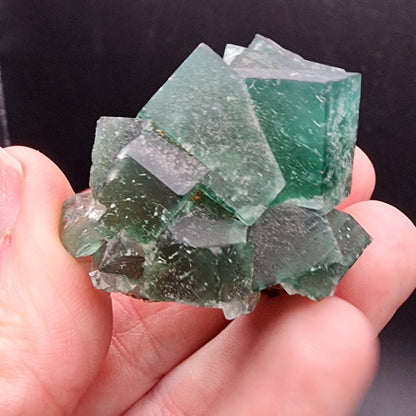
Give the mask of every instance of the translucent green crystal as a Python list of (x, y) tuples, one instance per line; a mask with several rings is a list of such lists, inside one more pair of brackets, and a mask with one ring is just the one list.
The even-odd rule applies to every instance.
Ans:
[(143, 264), (145, 260), (145, 254), (141, 245), (134, 240), (126, 231), (122, 230), (103, 245), (94, 253), (90, 275), (93, 285), (98, 289), (110, 292), (120, 292), (128, 294), (137, 286), (143, 271)]
[(97, 122), (94, 146), (92, 150), (92, 164), (90, 174), (90, 185), (95, 195), (104, 183), (116, 157), (123, 147), (130, 143), (134, 139), (139, 136), (144, 129), (143, 120), (131, 118), (119, 117), (101, 117)]
[(286, 202), (272, 207), (250, 228), (248, 241), (252, 242), (255, 248), (254, 255), (254, 287), (259, 290), (275, 285), (288, 278), (296, 278), (311, 270), (321, 267), (325, 267), (325, 264), (338, 262), (342, 259), (342, 255), (333, 232), (331, 225), (325, 217), (318, 211), (300, 207), (290, 202)]
[(307, 61), (297, 55), (285, 50), (272, 41), (261, 36), (257, 35), (249, 47), (226, 52), (230, 64), (245, 80), (255, 107), (256, 115), (285, 178), (286, 186), (277, 196), (274, 203), (279, 203), (292, 198), (299, 204), (328, 211), (344, 199), (349, 194), (353, 152), (356, 139), (360, 93), (360, 75), (346, 72), (340, 69)]
[(97, 194), (97, 198), (107, 209), (100, 221), (113, 235), (120, 229), (125, 229), (140, 242), (146, 243), (157, 236), (170, 220), (197, 191), (196, 188), (209, 170), (194, 158), (179, 148), (172, 142), (151, 131), (142, 130), (140, 135), (122, 149), (113, 163), (112, 167), (104, 183)]
[(246, 243), (219, 247), (197, 248), (177, 243), (169, 233), (159, 241), (153, 264), (145, 268), (138, 290), (139, 296), (159, 301), (173, 301), (198, 306), (221, 308), (228, 319), (232, 319), (242, 314), (253, 310), (258, 300), (259, 294), (252, 291), (252, 246)]
[(369, 236), (352, 217), (345, 213), (333, 209), (325, 218), (331, 226), (339, 248), (342, 258), (336, 262), (327, 261), (324, 265), (312, 269), (300, 276), (283, 279), (279, 282), (286, 291), (290, 294), (300, 294), (308, 297), (314, 300), (319, 300), (334, 293), (337, 285), (341, 279), (358, 258), (364, 249), (370, 244), (371, 240)]
[(226, 210), (205, 196), (202, 195), (189, 212), (185, 215), (169, 225), (168, 230), (174, 240), (181, 244), (188, 245), (194, 247), (212, 247), (225, 246), (247, 242), (247, 227), (241, 222), (234, 217)]
[(221, 58), (205, 45), (201, 44), (174, 73), (160, 90), (156, 93), (139, 113), (141, 117), (150, 118), (169, 136), (211, 170), (204, 183), (211, 196), (227, 206), (247, 225), (252, 224), (265, 210), (284, 186), (284, 181), (280, 171), (258, 122), (249, 94), (243, 80), (223, 62)]
[(104, 238), (98, 225), (100, 219), (106, 210), (105, 207), (93, 199), (91, 192), (82, 194), (74, 195), (65, 201), (62, 208), (62, 214), (60, 224), (60, 230), (61, 240), (65, 248), (75, 257), (82, 257), (90, 255), (97, 251), (104, 242)]
[(340, 202), (349, 194), (352, 165), (352, 157), (355, 145), (360, 85), (359, 75), (352, 75), (342, 79), (332, 79), (337, 77), (326, 77), (326, 82), (311, 81), (305, 76), (300, 79), (285, 79), (283, 74), (270, 73), (259, 75), (267, 78), (252, 78), (253, 74), (245, 74), (248, 87), (254, 102), (259, 121), (268, 139), (272, 150), (286, 180), (286, 187), (276, 198), (274, 203), (295, 199), (302, 205), (321, 208), (327, 211)]
[(156, 301), (173, 301), (184, 304), (222, 309), (229, 320), (254, 310), (261, 290), (279, 285), (289, 294), (299, 294), (317, 300), (334, 293), (336, 285), (370, 242), (370, 238), (352, 217), (333, 208), (349, 193), (353, 152), (358, 120), (358, 105), (360, 93), (360, 76), (340, 69), (308, 61), (258, 34), (248, 48), (228, 44), (223, 60), (204, 44), (200, 45), (141, 110), (138, 118), (102, 117), (97, 124), (90, 180), (92, 192), (71, 197), (63, 205), (60, 228), (62, 243), (74, 257), (93, 256), (90, 277), (95, 288), (109, 292), (120, 292), (142, 299)]

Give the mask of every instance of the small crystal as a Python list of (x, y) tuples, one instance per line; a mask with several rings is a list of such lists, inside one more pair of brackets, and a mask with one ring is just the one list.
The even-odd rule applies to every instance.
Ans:
[(75, 257), (81, 257), (90, 255), (97, 251), (104, 242), (104, 237), (100, 232), (98, 225), (98, 221), (106, 211), (105, 207), (92, 198), (91, 192), (82, 194), (74, 195), (66, 200), (63, 205), (60, 226), (60, 230), (61, 240), (65, 248)]
[(259, 290), (278, 284), (288, 278), (296, 278), (311, 270), (322, 267), (326, 264), (338, 262), (342, 259), (342, 255), (333, 232), (331, 225), (325, 217), (318, 211), (300, 207), (290, 202), (286, 202), (272, 207), (250, 228), (248, 240), (253, 243), (255, 248), (254, 257), (254, 287)]
[(345, 213), (333, 209), (326, 217), (327, 221), (331, 226), (342, 256), (340, 260), (336, 262), (327, 262), (319, 267), (314, 268), (296, 278), (292, 277), (284, 279), (280, 283), (289, 294), (293, 294), (297, 293), (308, 297), (314, 300), (319, 300), (334, 293), (337, 285), (341, 279), (358, 258), (364, 249), (370, 244), (371, 240), (369, 236), (352, 217)]
[(102, 246), (99, 250), (94, 253), (90, 275), (93, 285), (98, 289), (113, 292), (117, 292), (130, 293), (137, 285), (143, 271), (143, 264), (145, 260), (145, 254), (141, 245), (136, 242), (126, 231), (122, 230), (116, 235)]

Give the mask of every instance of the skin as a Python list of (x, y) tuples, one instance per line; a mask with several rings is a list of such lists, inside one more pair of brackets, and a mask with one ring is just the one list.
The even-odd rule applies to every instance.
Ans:
[(212, 415), (352, 415), (374, 376), (378, 358), (377, 335), (416, 286), (416, 230), (412, 222), (396, 209), (384, 203), (370, 200), (375, 184), (374, 170), (368, 158), (358, 148), (355, 157), (351, 194), (339, 207), (354, 216), (373, 238), (373, 242), (343, 279), (335, 296), (316, 302), (297, 296), (263, 297), (255, 312), (230, 322), (226, 321), (219, 310), (189, 307), (168, 303), (147, 303), (117, 294), (111, 296), (93, 289), (88, 278), (88, 264), (73, 259), (60, 244), (58, 226), (61, 203), (74, 193), (65, 177), (51, 161), (36, 151), (19, 146), (0, 150), (0, 406), (3, 415), (171, 415), (185, 416)]

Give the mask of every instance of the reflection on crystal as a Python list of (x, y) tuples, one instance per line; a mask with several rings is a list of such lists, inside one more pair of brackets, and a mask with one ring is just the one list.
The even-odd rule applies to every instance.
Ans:
[(90, 274), (93, 283), (96, 288), (107, 291), (129, 293), (136, 287), (143, 271), (143, 264), (145, 260), (145, 254), (141, 245), (134, 240), (126, 231), (122, 230), (115, 236), (107, 242), (93, 255), (92, 268)]
[(370, 242), (370, 238), (354, 219), (334, 208), (349, 192), (353, 152), (357, 126), (361, 76), (340, 69), (308, 61), (258, 34), (248, 48), (228, 44), (223, 60), (205, 45), (200, 45), (141, 110), (138, 118), (102, 117), (97, 124), (90, 180), (92, 192), (71, 197), (64, 203), (61, 218), (61, 239), (68, 252), (77, 257), (92, 255), (91, 281), (96, 288), (109, 292), (120, 292), (145, 300), (166, 301), (221, 309), (229, 320), (255, 309), (261, 290), (278, 287), (317, 300), (334, 293), (336, 285)]
[(140, 135), (147, 125), (150, 127), (150, 123), (139, 119), (120, 117), (101, 117), (97, 123), (94, 146), (92, 152), (92, 165), (90, 175), (90, 184), (95, 196), (105, 182), (109, 171), (113, 164), (114, 160), (122, 149), (134, 139)]
[(246, 242), (247, 227), (239, 221), (229, 212), (205, 196), (201, 195), (198, 199), (190, 211), (185, 215), (176, 221), (169, 225), (167, 229), (175, 240), (179, 243), (194, 247), (212, 247), (232, 245)]
[(185, 61), (145, 106), (139, 114), (143, 117), (152, 119), (165, 133), (182, 146), (211, 170), (204, 183), (214, 198), (228, 206), (247, 225), (252, 224), (262, 213), (283, 187), (284, 183), (281, 173), (257, 120), (244, 80), (228, 67), (223, 60), (205, 45), (201, 44)]
[(286, 184), (284, 190), (276, 196), (274, 203), (279, 203), (289, 199), (295, 199), (300, 205), (323, 210), (327, 212), (344, 199), (349, 193), (353, 154), (355, 143), (360, 93), (360, 75), (324, 65), (306, 61), (297, 55), (285, 50), (272, 41), (261, 36), (257, 35), (250, 46), (236, 51), (231, 47), (231, 51), (226, 52), (230, 64), (245, 80), (261, 127), (269, 143), (271, 149), (282, 171)]
[(90, 255), (97, 251), (104, 242), (104, 237), (100, 232), (98, 225), (98, 221), (106, 211), (105, 207), (92, 198), (91, 192), (82, 194), (74, 195), (66, 200), (63, 205), (60, 226), (61, 241), (66, 249), (75, 257), (82, 257)]

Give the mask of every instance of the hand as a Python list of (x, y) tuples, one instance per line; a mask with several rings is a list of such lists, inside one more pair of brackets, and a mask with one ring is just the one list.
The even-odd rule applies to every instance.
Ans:
[(148, 415), (225, 416), (264, 415), (347, 415), (353, 412), (373, 377), (377, 362), (377, 334), (416, 286), (416, 230), (412, 223), (392, 206), (369, 200), (374, 186), (374, 172), (370, 162), (360, 150), (356, 151), (352, 193), (340, 207), (355, 217), (374, 239), (372, 243), (342, 281), (335, 296), (316, 302), (297, 296), (263, 297), (255, 312), (228, 323), (218, 310), (191, 307), (168, 303), (147, 303), (121, 295), (108, 295), (92, 288), (87, 273), (89, 265), (73, 259), (60, 244), (58, 226), (61, 204), (72, 192), (70, 185), (56, 166), (40, 153), (27, 148), (14, 147), (0, 150), (0, 406), (3, 415)]

